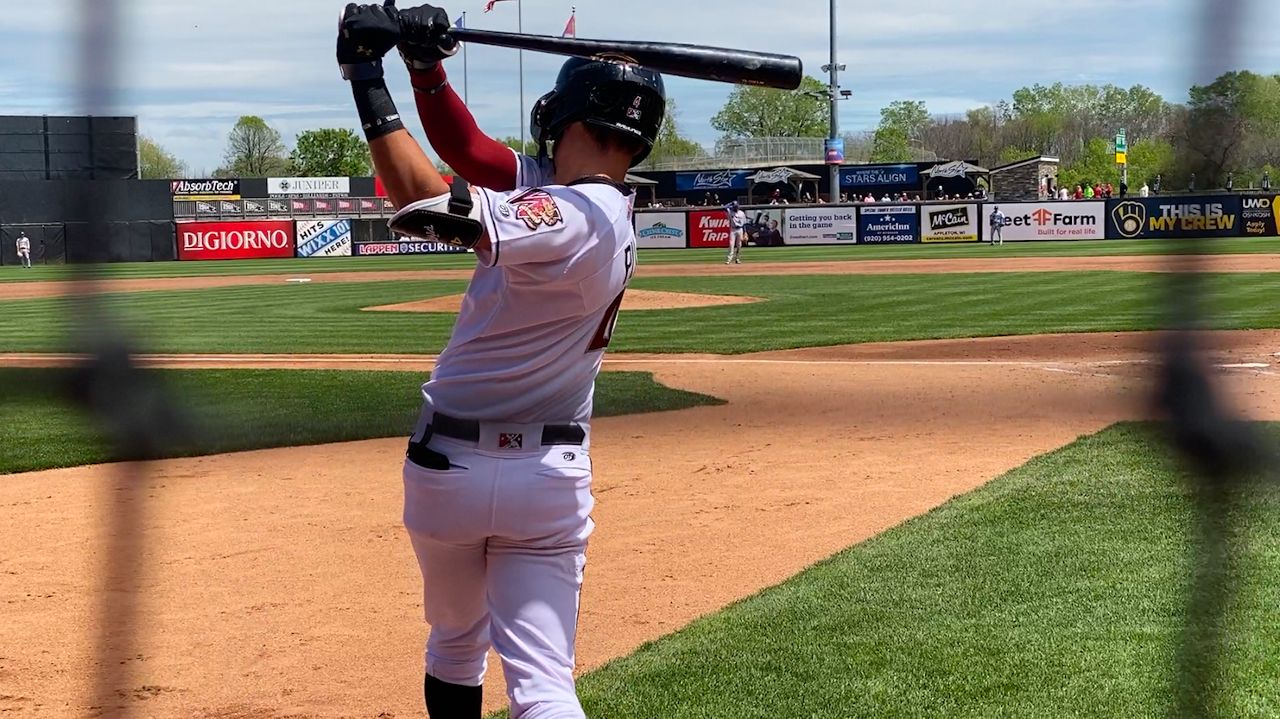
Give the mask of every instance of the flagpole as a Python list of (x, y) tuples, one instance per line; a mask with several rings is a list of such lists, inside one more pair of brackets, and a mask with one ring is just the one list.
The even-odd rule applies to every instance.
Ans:
[[(469, 86), (467, 60), (467, 50), (466, 43), (462, 43), (463, 64), (464, 76), (463, 74), (464, 94), (464, 104), (469, 104)], [(462, 11), (462, 24), (464, 28), (466, 25), (465, 21), (466, 11)]]
[[(524, 97), (523, 53), (523, 50), (519, 50), (519, 60), (518, 65), (519, 81), (520, 125), (520, 148), (519, 152), (523, 154), (525, 150), (525, 120)], [(517, 4), (518, 18), (518, 32), (523, 34), (522, 19), (522, 4), (521, 0), (516, 0)]]

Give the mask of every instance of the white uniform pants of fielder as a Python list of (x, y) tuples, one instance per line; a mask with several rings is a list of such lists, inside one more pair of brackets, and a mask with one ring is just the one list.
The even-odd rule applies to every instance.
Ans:
[(501, 657), (513, 719), (585, 718), (576, 694), (573, 672), (575, 664), (574, 646), (587, 542), (593, 528), (589, 444), (542, 446), (540, 425), (505, 425), (481, 423), (479, 443), (432, 435), (426, 447), (447, 456), (450, 470), (426, 469), (406, 460), (404, 467), (404, 521), (423, 575), (425, 618), (431, 627), (426, 648), (426, 673), (446, 683), (480, 686), (485, 676), (487, 651), (491, 645)]
[(745, 238), (745, 233), (740, 230), (731, 230), (730, 234), (728, 254), (726, 260), (726, 264), (735, 264), (740, 263), (740, 251)]

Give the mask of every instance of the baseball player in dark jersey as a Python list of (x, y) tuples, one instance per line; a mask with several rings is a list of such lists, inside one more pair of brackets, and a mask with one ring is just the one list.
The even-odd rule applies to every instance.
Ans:
[[(664, 86), (659, 74), (630, 64), (573, 59), (565, 63), (552, 90), (534, 105), (530, 124), (540, 157), (524, 157), (483, 135), (448, 83), (440, 62), (456, 51), (445, 12), (431, 6), (399, 10), (390, 4), (346, 7), (338, 38), (338, 61), (351, 87), (378, 174), (399, 211), (389, 224), (403, 233), (473, 248), (478, 262), (450, 339), (422, 391), (424, 403), (404, 461), (404, 520), (423, 576), (425, 616), (431, 627), (426, 649), (424, 691), (428, 714), (434, 719), (479, 719), (488, 648), (501, 657), (513, 719), (584, 718), (573, 679), (579, 596), (592, 520), (590, 425), (594, 382), (636, 263), (632, 191), (623, 184), (626, 172), (649, 153), (665, 112)], [(397, 46), (407, 64), (428, 138), (458, 174), (450, 187), (405, 128), (383, 81), (382, 56)]]

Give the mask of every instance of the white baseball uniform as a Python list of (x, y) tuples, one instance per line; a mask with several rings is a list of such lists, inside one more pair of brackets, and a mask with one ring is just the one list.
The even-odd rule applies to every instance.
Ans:
[(486, 652), (492, 644), (502, 659), (513, 717), (583, 717), (573, 678), (578, 608), (588, 538), (593, 529), (589, 439), (594, 385), (625, 289), (634, 273), (636, 240), (631, 222), (632, 191), (603, 178), (588, 178), (565, 186), (552, 184), (549, 166), (521, 156), (514, 192), (479, 190), (476, 198), (492, 247), (481, 253), (449, 342), (423, 389), (424, 405), (404, 467), (404, 519), (423, 575), (425, 616), (431, 627), (425, 656), (427, 674), (447, 683), (479, 687), (486, 673)]
[(726, 264), (735, 263), (740, 263), (740, 251), (741, 247), (744, 243), (744, 236), (746, 220), (746, 214), (740, 208), (729, 212), (730, 226), (730, 239), (728, 256), (726, 260)]
[(25, 235), (21, 235), (16, 240), (16, 250), (21, 262), (24, 267), (31, 268), (30, 247), (30, 240)]

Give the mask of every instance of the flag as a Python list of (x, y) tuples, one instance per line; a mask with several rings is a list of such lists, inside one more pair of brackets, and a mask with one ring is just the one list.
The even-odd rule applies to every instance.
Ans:
[(464, 29), (465, 27), (464, 23), (465, 17), (465, 12), (459, 16), (453, 26), (458, 29)]
[(484, 12), (488, 13), (488, 12), (492, 11), (496, 3), (501, 2), (507, 0), (488, 0), (484, 8)]
[(576, 10), (570, 14), (571, 16), (566, 25), (562, 34), (562, 38), (576, 38)]

